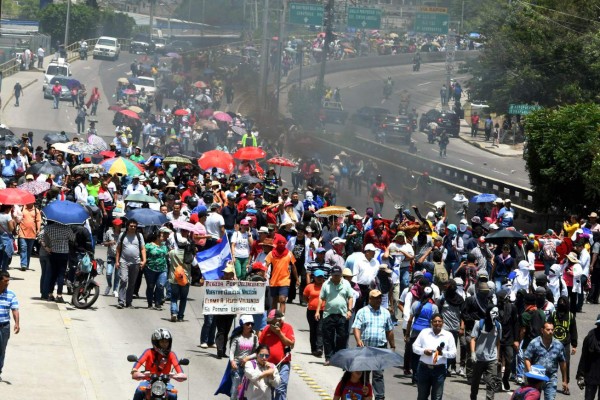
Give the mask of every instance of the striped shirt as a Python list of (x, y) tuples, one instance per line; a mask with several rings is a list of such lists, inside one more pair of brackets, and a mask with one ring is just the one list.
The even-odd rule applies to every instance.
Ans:
[(75, 240), (75, 235), (70, 226), (65, 225), (58, 223), (54, 223), (45, 227), (42, 240), (43, 244), (50, 248), (53, 253), (58, 253), (65, 254), (69, 253), (69, 242)]
[(393, 330), (393, 325), (390, 312), (386, 309), (381, 307), (377, 310), (375, 310), (369, 305), (360, 309), (357, 313), (352, 328), (356, 328), (360, 330), (361, 334), (361, 339), (365, 346), (376, 347), (381, 347), (387, 345), (387, 332)]
[(15, 293), (11, 290), (6, 289), (3, 293), (0, 293), (0, 325), (5, 323), (10, 322), (10, 310), (19, 310), (19, 304)]

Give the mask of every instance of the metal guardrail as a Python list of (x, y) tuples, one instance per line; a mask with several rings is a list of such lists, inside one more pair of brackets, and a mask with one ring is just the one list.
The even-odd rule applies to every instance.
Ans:
[(439, 183), (457, 190), (464, 189), (476, 194), (481, 193), (493, 193), (503, 198), (510, 197), (514, 206), (521, 211), (528, 214), (534, 214), (533, 205), (533, 195), (530, 189), (517, 185), (499, 181), (493, 178), (478, 174), (453, 166), (439, 162), (395, 148), (392, 148), (364, 138), (356, 137), (348, 140), (345, 136), (343, 141), (333, 140), (318, 134), (314, 133), (310, 136), (319, 144), (315, 147), (324, 155), (334, 156), (343, 150), (364, 158), (367, 154), (386, 163), (385, 168), (390, 171), (391, 176), (409, 169), (420, 173), (427, 172), (431, 178)]

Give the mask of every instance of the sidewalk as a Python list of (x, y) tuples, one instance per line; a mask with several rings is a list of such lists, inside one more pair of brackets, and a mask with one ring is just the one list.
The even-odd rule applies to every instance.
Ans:
[(19, 81), (23, 89), (23, 97), (26, 97), (32, 94), (26, 89), (38, 81), (43, 81), (44, 77), (45, 67), (50, 63), (54, 56), (54, 53), (44, 58), (44, 66), (43, 70), (37, 69), (34, 65), (30, 70), (22, 71), (2, 79), (2, 86), (0, 92), (0, 107), (0, 123), (5, 124), (10, 128), (7, 118), (8, 114), (14, 106), (14, 86)]
[[(60, 304), (40, 300), (40, 280), (41, 270), (38, 258), (31, 258), (30, 270), (23, 272), (16, 268), (10, 269), (11, 278), (9, 289), (15, 292), (20, 305), (20, 334), (13, 334), (14, 322), (11, 315), (11, 336), (7, 347), (7, 351), (0, 389), (2, 399), (9, 400), (44, 398), (60, 398), (83, 399), (90, 398), (85, 392), (90, 380), (82, 371), (80, 346), (71, 327), (71, 320), (67, 314), (67, 304)], [(14, 256), (11, 264), (14, 268), (19, 266), (19, 256)]]
[(518, 143), (514, 145), (504, 144), (500, 144), (496, 146), (492, 146), (492, 141), (485, 141), (485, 134), (483, 129), (479, 129), (476, 137), (471, 137), (471, 127), (466, 120), (461, 120), (461, 125), (459, 134), (459, 138), (463, 141), (472, 145), (482, 150), (504, 157), (522, 157), (524, 144), (522, 143)]

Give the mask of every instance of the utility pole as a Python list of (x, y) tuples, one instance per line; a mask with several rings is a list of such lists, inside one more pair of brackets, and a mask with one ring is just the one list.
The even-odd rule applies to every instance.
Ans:
[(261, 52), (259, 86), (258, 91), (259, 108), (264, 109), (266, 105), (267, 84), (266, 80), (269, 64), (269, 48), (268, 25), (269, 0), (263, 0), (264, 4), (263, 8), (262, 45)]
[[(455, 53), (454, 48), (453, 46), (451, 51), (450, 46), (446, 45), (446, 60), (445, 64), (447, 73), (446, 78), (446, 86), (449, 94), (451, 90), (451, 86), (452, 72), (454, 68), (454, 63)], [(460, 102), (459, 105), (455, 104), (455, 108), (458, 110), (460, 107)]]
[(324, 78), (326, 69), (326, 63), (327, 57), (329, 53), (329, 45), (333, 40), (333, 31), (334, 5), (334, 0), (327, 0), (324, 11), (325, 40), (322, 50), (321, 57), (322, 57), (320, 71), (317, 83), (317, 89), (318, 93), (322, 96), (325, 90)]
[(149, 29), (150, 29), (149, 33), (151, 38), (152, 38), (153, 30), (153, 24), (154, 16), (155, 4), (156, 0), (150, 0), (150, 8), (149, 25)]
[(276, 108), (275, 112), (278, 113), (279, 109), (280, 87), (281, 78), (282, 60), (282, 56), (284, 48), (285, 25), (287, 9), (287, 0), (282, 0), (282, 10), (280, 20), (279, 43), (279, 47), (278, 58), (279, 56), (277, 79)]
[(67, 9), (66, 20), (65, 31), (64, 42), (65, 52), (67, 51), (69, 36), (69, 30), (70, 16), (71, 0), (67, 0)]

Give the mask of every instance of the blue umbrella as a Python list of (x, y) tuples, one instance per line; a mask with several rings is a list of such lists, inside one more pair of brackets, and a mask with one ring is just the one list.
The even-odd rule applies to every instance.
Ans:
[(169, 221), (165, 215), (158, 211), (147, 208), (136, 208), (131, 210), (126, 213), (125, 218), (129, 220), (134, 219), (138, 222), (141, 227), (156, 226), (161, 226)]
[(42, 209), (42, 211), (48, 220), (67, 225), (72, 225), (83, 224), (89, 217), (89, 215), (84, 207), (79, 204), (69, 201), (54, 201)]
[(489, 203), (493, 202), (498, 198), (496, 195), (487, 193), (483, 193), (472, 197), (470, 200), (471, 203)]

